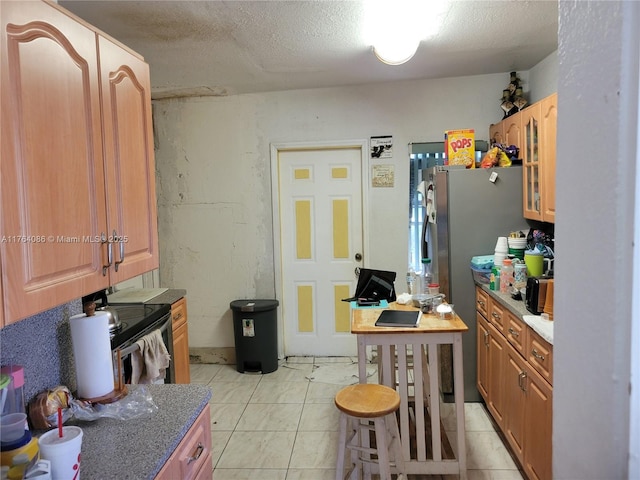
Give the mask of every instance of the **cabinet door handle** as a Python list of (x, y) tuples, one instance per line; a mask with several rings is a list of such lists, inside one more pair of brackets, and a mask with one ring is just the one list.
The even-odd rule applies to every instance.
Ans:
[(526, 371), (521, 371), (518, 376), (518, 382), (519, 386), (522, 391), (526, 392), (526, 384), (525, 380), (527, 376), (527, 375)]
[(102, 273), (105, 277), (109, 268), (112, 264), (113, 256), (112, 245), (108, 240), (106, 234), (103, 232), (101, 232), (101, 244), (107, 244), (107, 261), (108, 261), (107, 265), (103, 265)]
[(538, 353), (538, 351), (534, 348), (532, 351), (532, 355), (537, 359), (543, 361), (545, 360), (545, 356)]
[(498, 320), (502, 317), (500, 315), (494, 312), (491, 313), (493, 314), (491, 314), (493, 318)]
[(173, 320), (176, 321), (182, 318), (183, 316), (182, 312), (179, 312), (181, 313), (177, 313), (174, 317), (173, 315)]
[(515, 337), (519, 337), (519, 332), (515, 331), (514, 329), (510, 327), (508, 330), (511, 335)]
[(204, 450), (204, 445), (200, 442), (199, 442), (193, 456), (187, 458), (187, 464), (189, 464), (193, 462), (198, 460), (202, 454)]
[(485, 332), (484, 335), (484, 344), (485, 346), (489, 346), (489, 332)]
[(485, 308), (485, 302), (483, 300), (479, 300), (477, 301), (478, 305), (479, 305), (483, 308)]
[[(119, 241), (120, 247), (120, 260), (115, 262), (115, 270), (117, 273), (120, 264), (123, 263), (125, 257), (124, 246), (124, 237), (120, 237)], [(114, 239), (118, 238), (116, 230), (114, 229), (113, 233)]]

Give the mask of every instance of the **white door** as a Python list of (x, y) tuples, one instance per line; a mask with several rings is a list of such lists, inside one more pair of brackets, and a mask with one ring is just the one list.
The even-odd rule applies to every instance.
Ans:
[(356, 338), (350, 332), (350, 304), (341, 300), (353, 296), (357, 280), (354, 270), (362, 265), (363, 245), (362, 196), (362, 167), (364, 160), (365, 144), (341, 147), (291, 148), (275, 149), (272, 155), (274, 159), (274, 194), (276, 245), (278, 264), (276, 278), (280, 295), (283, 336), (283, 348), (285, 356), (296, 355), (348, 356), (357, 354)]

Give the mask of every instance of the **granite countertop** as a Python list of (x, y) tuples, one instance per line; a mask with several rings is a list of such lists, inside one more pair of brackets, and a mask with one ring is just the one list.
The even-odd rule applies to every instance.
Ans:
[(125, 421), (108, 418), (104, 418), (94, 421), (71, 421), (66, 424), (78, 425), (83, 429), (82, 456), (80, 472), (82, 479), (129, 479), (134, 480), (153, 479), (164, 465), (211, 398), (211, 390), (205, 385), (188, 385), (168, 384), (166, 385), (147, 385), (154, 402), (158, 407), (158, 411), (150, 417)]
[(507, 307), (509, 311), (520, 318), (543, 338), (553, 345), (553, 322), (543, 320), (538, 316), (532, 315), (526, 308), (523, 300), (516, 300), (512, 298), (510, 294), (505, 294), (498, 291), (491, 290), (487, 284), (476, 284), (491, 296)]

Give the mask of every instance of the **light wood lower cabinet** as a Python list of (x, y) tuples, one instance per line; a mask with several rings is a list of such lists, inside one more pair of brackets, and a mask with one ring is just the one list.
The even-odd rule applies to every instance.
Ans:
[(506, 343), (503, 336), (499, 334), (495, 327), (488, 322), (483, 316), (477, 313), (478, 329), (478, 388), (485, 401), (487, 407), (497, 424), (502, 428), (504, 421), (504, 395), (503, 388), (504, 366), (504, 354)]
[(171, 311), (172, 319), (173, 347), (173, 357), (175, 376), (175, 383), (182, 384), (190, 384), (189, 350), (187, 312), (186, 298), (183, 297), (172, 305)]
[[(476, 293), (478, 336), (477, 340), (478, 360), (477, 386), (490, 413), (501, 430), (529, 480), (551, 480), (552, 438), (552, 346), (526, 325), (521, 319), (514, 315), (503, 305), (478, 287)], [(496, 325), (504, 325), (504, 332), (500, 331)]]
[(211, 429), (210, 408), (207, 404), (178, 446), (155, 478), (159, 480), (197, 480), (212, 479), (213, 471), (211, 452)]

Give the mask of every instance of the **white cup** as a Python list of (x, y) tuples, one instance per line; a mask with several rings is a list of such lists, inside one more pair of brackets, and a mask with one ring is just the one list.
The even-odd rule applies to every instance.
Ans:
[(63, 436), (59, 438), (59, 433), (57, 428), (46, 433), (41, 436), (38, 441), (41, 458), (51, 461), (51, 470), (52, 478), (59, 480), (80, 480), (79, 473), (83, 432), (81, 428), (76, 426), (63, 426)]
[(497, 242), (495, 248), (495, 252), (498, 253), (503, 253), (507, 254), (508, 252), (508, 244), (507, 237), (498, 237)]

